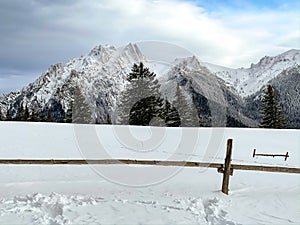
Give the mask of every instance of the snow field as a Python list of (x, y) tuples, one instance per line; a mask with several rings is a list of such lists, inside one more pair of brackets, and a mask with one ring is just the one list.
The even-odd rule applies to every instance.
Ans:
[[(80, 165), (74, 166), (52, 165), (0, 165), (0, 224), (142, 224), (300, 224), (300, 180), (298, 174), (273, 173), (252, 171), (235, 171), (230, 179), (230, 196), (221, 194), (222, 174), (217, 173), (217, 169), (205, 168), (189, 168), (150, 166), (130, 166), (130, 171), (126, 165)], [(159, 130), (146, 127), (131, 127), (130, 131), (137, 141), (129, 143), (120, 143), (121, 138), (116, 137), (116, 126), (97, 126), (93, 131), (99, 139), (103, 149), (113, 158), (152, 159), (160, 160), (167, 159), (217, 162), (224, 163), (227, 138), (233, 138), (233, 163), (245, 164), (299, 167), (300, 130), (227, 129), (219, 128), (202, 128), (195, 130), (190, 128), (187, 133), (199, 131), (197, 143), (188, 141), (196, 147), (191, 151), (192, 146), (186, 146), (180, 151), (175, 151), (184, 140), (180, 140), (185, 129), (167, 129), (159, 145), (153, 151), (142, 151), (144, 147), (152, 147), (145, 142)], [(39, 159), (44, 158), (66, 159), (83, 158), (85, 154), (81, 148), (82, 140), (77, 139), (81, 131), (75, 125), (37, 123), (0, 122), (1, 143), (0, 150), (1, 158)], [(89, 135), (83, 139), (96, 156), (105, 156), (98, 153), (100, 146), (93, 146), (96, 142), (89, 133), (92, 126), (78, 126)], [(254, 148), (261, 153), (284, 153), (289, 150), (290, 156), (286, 162), (283, 158), (273, 158), (251, 157)], [(133, 186), (138, 179), (143, 185), (139, 187)], [(124, 176), (126, 183), (118, 184)], [(112, 173), (120, 176), (109, 177)], [(161, 173), (169, 176), (160, 177)]]

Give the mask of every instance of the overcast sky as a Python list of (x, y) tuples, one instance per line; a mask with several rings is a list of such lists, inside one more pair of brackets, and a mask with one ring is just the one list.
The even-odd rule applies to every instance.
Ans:
[(276, 55), (292, 48), (300, 49), (300, 37), (299, 33), (300, 21), (300, 5), (299, 0), (0, 0), (0, 94), (20, 88), (33, 81), (52, 64), (66, 61), (90, 51), (95, 45), (104, 44), (122, 46), (132, 42), (147, 40), (153, 40), (164, 41), (179, 45), (196, 54), (201, 60), (229, 67), (248, 67), (251, 62), (256, 62), (265, 55)]

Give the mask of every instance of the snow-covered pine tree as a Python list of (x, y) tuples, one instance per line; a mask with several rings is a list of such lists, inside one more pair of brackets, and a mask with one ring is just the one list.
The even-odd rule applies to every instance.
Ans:
[(128, 82), (125, 87), (121, 94), (117, 108), (117, 123), (125, 125), (149, 125), (151, 118), (156, 117), (163, 118), (163, 101), (160, 96), (160, 84), (156, 78), (156, 74), (150, 71), (149, 68), (144, 67), (143, 63), (138, 64), (134, 64), (130, 73), (128, 74), (127, 79)]
[(165, 100), (165, 105), (164, 109), (165, 115), (165, 125), (168, 127), (180, 127), (181, 125), (181, 120), (180, 115), (177, 110), (176, 107), (172, 106), (169, 102), (170, 101)]
[(125, 86), (123, 91), (122, 91), (120, 97), (119, 95), (119, 100), (117, 104), (117, 114), (116, 123), (119, 124), (124, 125), (128, 125), (129, 123), (129, 121), (130, 111), (136, 101), (138, 101), (138, 99), (135, 93), (135, 88), (129, 81)]
[(139, 65), (135, 64), (133, 65), (132, 70), (128, 75), (127, 80), (131, 82), (131, 81), (135, 80), (139, 80), (145, 78), (150, 79), (148, 78), (153, 78), (153, 80), (156, 76), (156, 74), (155, 73), (150, 71), (149, 68), (145, 67), (144, 66), (142, 62), (141, 61)]
[(282, 108), (278, 102), (278, 108), (276, 112), (277, 113), (276, 117), (276, 121), (275, 125), (276, 124), (275, 128), (280, 129), (286, 128), (287, 124), (285, 117), (283, 113)]
[(175, 98), (173, 102), (173, 104), (179, 113), (181, 121), (181, 126), (184, 127), (195, 127), (199, 126), (199, 120), (196, 109), (191, 106), (188, 101), (186, 97), (183, 93), (178, 84), (176, 87), (176, 91)]
[(74, 100), (72, 110), (72, 121), (73, 123), (84, 124), (89, 124), (93, 123), (93, 119), (89, 104), (86, 101), (86, 99), (79, 88), (77, 88), (75, 89)]
[(262, 101), (262, 120), (260, 126), (260, 127), (265, 128), (274, 128), (279, 129), (284, 127), (285, 126), (285, 122), (283, 114), (273, 87), (269, 84), (268, 84), (265, 91)]

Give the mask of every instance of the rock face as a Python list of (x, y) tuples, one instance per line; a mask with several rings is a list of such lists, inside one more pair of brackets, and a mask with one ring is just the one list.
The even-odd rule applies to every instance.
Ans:
[[(281, 95), (280, 100), (289, 122), (289, 127), (300, 127), (299, 117), (300, 113), (300, 97), (299, 78), (300, 50), (291, 50), (275, 57), (264, 57), (256, 64), (252, 64), (250, 68), (244, 69), (231, 69), (201, 62), (197, 57), (191, 57), (180, 59), (176, 59), (172, 65), (165, 68), (160, 67), (157, 77), (161, 85), (161, 93), (163, 97), (172, 103), (177, 85), (179, 85), (190, 105), (194, 106), (201, 117), (203, 126), (244, 126), (257, 127), (260, 118), (259, 111), (259, 100), (262, 94), (262, 88), (266, 83), (271, 82)], [(51, 115), (53, 121), (64, 122), (68, 112), (73, 106), (76, 95), (84, 96), (85, 106), (89, 108), (91, 121), (97, 123), (115, 123), (114, 112), (118, 104), (118, 98), (126, 82), (126, 77), (134, 63), (142, 62), (153, 71), (157, 71), (157, 64), (146, 59), (136, 44), (130, 44), (121, 48), (116, 48), (112, 46), (97, 46), (87, 54), (72, 60), (65, 64), (54, 64), (34, 82), (19, 91), (0, 96), (0, 109), (3, 119), (8, 112), (13, 118), (21, 105), (38, 114)]]
[[(295, 128), (300, 129), (300, 67), (299, 65), (283, 71), (276, 77), (270, 80), (269, 82), (275, 89), (279, 97), (279, 101), (286, 119), (288, 128)], [(259, 107), (260, 101), (263, 95), (263, 89), (250, 96), (245, 99), (245, 103), (244, 113), (249, 117), (255, 120), (259, 120), (260, 116), (259, 112), (260, 108)]]
[(206, 66), (217, 76), (224, 80), (229, 87), (234, 87), (238, 94), (243, 97), (247, 97), (254, 94), (258, 91), (272, 79), (277, 77), (281, 73), (286, 70), (296, 67), (300, 64), (300, 51), (292, 49), (277, 56), (273, 57), (266, 56), (261, 59), (256, 65), (252, 63), (250, 68), (246, 68), (232, 69), (211, 64), (207, 63), (206, 62)]

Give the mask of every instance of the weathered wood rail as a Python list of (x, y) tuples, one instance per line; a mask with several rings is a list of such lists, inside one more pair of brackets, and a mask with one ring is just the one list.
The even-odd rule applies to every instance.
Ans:
[(230, 175), (233, 175), (233, 170), (260, 171), (266, 172), (270, 172), (291, 173), (300, 174), (300, 168), (294, 168), (271, 166), (243, 165), (231, 164), (232, 149), (233, 145), (232, 139), (228, 139), (227, 144), (227, 148), (225, 162), (224, 164), (218, 163), (197, 162), (185, 161), (170, 161), (148, 160), (119, 159), (85, 159), (87, 160), (81, 159), (0, 159), (0, 164), (21, 165), (79, 165), (96, 164), (101, 165), (124, 164), (162, 166), (194, 167), (199, 167), (216, 168), (219, 173), (223, 173), (222, 192), (228, 195), (229, 187), (229, 179)]
[[(147, 165), (170, 166), (198, 167), (206, 167), (210, 168), (223, 169), (223, 164), (219, 163), (205, 163), (201, 162), (181, 161), (169, 161), (147, 160), (142, 160), (120, 159), (108, 159), (94, 160), (64, 159), (58, 159), (54, 160), (50, 159), (51, 160), (45, 159), (36, 160), (26, 159), (1, 159), (0, 164), (23, 165), (21, 164), (28, 165), (76, 165), (97, 164), (101, 164), (105, 165), (114, 164), (126, 164)], [(300, 168), (274, 167), (276, 166), (265, 166), (247, 165), (231, 164), (231, 168), (234, 170), (245, 170), (258, 171), (271, 172), (294, 173), (300, 173)]]

